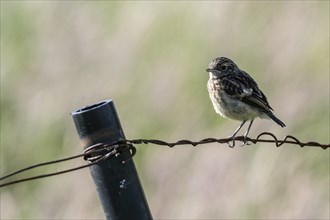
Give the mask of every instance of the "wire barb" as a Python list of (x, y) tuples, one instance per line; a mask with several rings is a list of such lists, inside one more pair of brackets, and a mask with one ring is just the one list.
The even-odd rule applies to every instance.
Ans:
[[(129, 151), (130, 157), (122, 162), (124, 164), (131, 160), (136, 153), (136, 148), (132, 145), (151, 144), (166, 146), (172, 148), (179, 145), (191, 145), (195, 147), (199, 145), (203, 145), (213, 143), (217, 143), (221, 144), (228, 143), (234, 140), (231, 138), (224, 138), (220, 139), (214, 138), (206, 138), (199, 141), (193, 141), (184, 139), (174, 142), (168, 142), (156, 139), (141, 139), (123, 140), (113, 143), (98, 143), (91, 146), (86, 149), (83, 154), (79, 154), (74, 156), (52, 161), (37, 164), (24, 168), (0, 177), (0, 181), (29, 170), (39, 167), (71, 160), (82, 156), (89, 164), (57, 172), (25, 178), (0, 184), (0, 187), (2, 187), (18, 183), (32, 180), (61, 174), (85, 168), (96, 164), (112, 156), (118, 157), (118, 156), (125, 151)], [(330, 144), (321, 144), (317, 142), (309, 141), (311, 142), (301, 142), (295, 136), (288, 135), (282, 140), (278, 140), (276, 136), (269, 132), (263, 132), (254, 139), (248, 137), (246, 138), (247, 144), (250, 143), (256, 144), (257, 143), (275, 143), (276, 148), (286, 144), (297, 145), (301, 147), (319, 147), (325, 150), (330, 148)], [(234, 139), (243, 142), (245, 140), (245, 136), (238, 136)], [(266, 140), (265, 137), (271, 137)]]

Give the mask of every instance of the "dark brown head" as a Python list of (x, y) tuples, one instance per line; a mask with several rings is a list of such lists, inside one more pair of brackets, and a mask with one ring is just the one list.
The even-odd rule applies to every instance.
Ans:
[(216, 58), (212, 61), (211, 62), (206, 70), (206, 71), (210, 73), (210, 76), (216, 77), (216, 78), (224, 76), (228, 74), (231, 74), (238, 70), (239, 70), (238, 66), (231, 60), (225, 57), (220, 57)]

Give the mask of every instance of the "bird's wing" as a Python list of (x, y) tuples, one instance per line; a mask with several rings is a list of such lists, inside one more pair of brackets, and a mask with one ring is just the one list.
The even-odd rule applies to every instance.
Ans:
[(237, 99), (264, 112), (267, 112), (272, 109), (269, 104), (266, 97), (263, 93), (259, 88), (257, 84), (247, 73), (243, 72), (243, 74), (234, 74), (223, 78), (222, 81), (223, 88), (226, 94), (230, 96), (235, 99)]

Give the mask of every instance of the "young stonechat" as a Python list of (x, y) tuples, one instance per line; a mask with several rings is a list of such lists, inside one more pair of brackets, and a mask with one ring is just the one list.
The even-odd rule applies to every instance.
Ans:
[(218, 57), (211, 62), (206, 70), (209, 74), (209, 78), (207, 86), (210, 98), (213, 104), (215, 111), (222, 116), (230, 118), (235, 120), (242, 121), (240, 125), (231, 136), (233, 143), (232, 148), (235, 144), (235, 137), (238, 132), (247, 121), (250, 121), (248, 128), (244, 135), (242, 146), (246, 144), (246, 139), (255, 118), (258, 117), (264, 119), (271, 119), (283, 128), (286, 125), (272, 113), (273, 110), (269, 104), (267, 99), (263, 92), (259, 88), (256, 82), (249, 74), (242, 70), (230, 59), (223, 57)]

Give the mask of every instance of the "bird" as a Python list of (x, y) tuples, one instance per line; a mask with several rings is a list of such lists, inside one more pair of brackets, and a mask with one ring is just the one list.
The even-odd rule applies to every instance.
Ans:
[(233, 144), (228, 143), (230, 147), (235, 147), (235, 139), (236, 135), (246, 122), (250, 121), (242, 142), (242, 146), (247, 145), (247, 137), (255, 118), (267, 119), (271, 119), (281, 127), (285, 127), (285, 124), (273, 114), (273, 110), (268, 101), (266, 96), (261, 90), (255, 80), (246, 72), (240, 69), (231, 59), (224, 57), (217, 57), (210, 62), (206, 70), (209, 74), (209, 79), (207, 85), (208, 92), (214, 108), (215, 112), (226, 118), (229, 118), (234, 120), (241, 121), (241, 123), (231, 136), (229, 137)]

